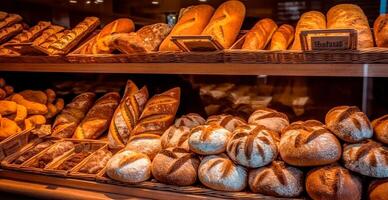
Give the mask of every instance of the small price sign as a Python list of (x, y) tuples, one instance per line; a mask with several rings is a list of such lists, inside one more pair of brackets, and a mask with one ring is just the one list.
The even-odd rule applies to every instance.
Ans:
[(187, 52), (205, 52), (222, 50), (223, 48), (221, 44), (211, 36), (171, 36), (171, 41), (175, 43), (182, 51)]
[(353, 50), (357, 49), (357, 31), (353, 29), (327, 29), (323, 30), (314, 30), (302, 31), (300, 35), (301, 39), (302, 50)]

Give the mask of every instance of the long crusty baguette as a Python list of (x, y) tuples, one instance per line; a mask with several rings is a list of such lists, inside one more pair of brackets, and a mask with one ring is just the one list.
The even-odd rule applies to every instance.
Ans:
[(54, 35), (59, 32), (65, 29), (64, 28), (64, 27), (56, 25), (50, 25), (49, 27), (42, 32), (42, 34), (33, 41), (33, 45), (38, 46), (45, 42), (50, 36)]
[(61, 37), (70, 32), (70, 30), (66, 30), (59, 32), (50, 36), (43, 42), (38, 45), (39, 46), (44, 49), (48, 50), (49, 46), (53, 43), (59, 40)]
[(14, 25), (1, 29), (0, 30), (0, 44), (6, 41), (15, 35), (19, 33), (23, 30), (23, 26), (20, 24), (14, 24)]
[(171, 36), (194, 35), (200, 35), (208, 23), (211, 17), (214, 12), (214, 8), (208, 5), (197, 5), (195, 6), (191, 6), (183, 10), (182, 16), (181, 17), (168, 36), (162, 43), (159, 48), (159, 51), (178, 51), (179, 49), (171, 40)]
[(273, 34), (276, 30), (277, 28), (277, 24), (272, 20), (268, 18), (266, 18), (257, 22), (254, 26), (246, 35), (246, 36), (242, 49), (255, 50), (261, 50), (265, 48), (271, 39)]
[(305, 30), (322, 29), (326, 29), (326, 22), (325, 15), (320, 12), (316, 11), (310, 11), (305, 13), (304, 13), (299, 20), (296, 27), (295, 36), (294, 42), (291, 49), (294, 50), (301, 50), (301, 46), (300, 35), (301, 31)]
[(282, 24), (273, 35), (272, 38), (270, 46), (270, 50), (287, 50), (289, 46), (292, 42), (294, 39), (295, 30), (294, 30), (293, 26), (286, 24)]
[(0, 22), (0, 29), (1, 29), (5, 27), (10, 26), (17, 23), (22, 21), (22, 17), (20, 15), (14, 14), (9, 14), (4, 20)]
[(42, 34), (43, 31), (51, 25), (51, 22), (41, 21), (36, 25), (34, 26), (29, 29), (24, 31), (21, 33), (17, 35), (8, 42), (10, 43), (18, 43), (31, 42), (41, 34)]
[(82, 121), (78, 126), (75, 131), (73, 138), (80, 139), (96, 139), (108, 129), (111, 120), (115, 110), (119, 103), (120, 99), (120, 95), (116, 92), (110, 92), (99, 98), (93, 106), (88, 112), (85, 117)]

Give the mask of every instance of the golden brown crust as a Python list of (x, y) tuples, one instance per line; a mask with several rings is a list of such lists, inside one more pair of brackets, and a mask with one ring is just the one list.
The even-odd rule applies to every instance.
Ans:
[(385, 115), (377, 119), (373, 120), (371, 124), (372, 124), (374, 131), (374, 137), (379, 141), (385, 144), (388, 144), (388, 115)]
[(300, 34), (302, 30), (324, 29), (326, 29), (326, 20), (325, 15), (320, 12), (316, 11), (310, 11), (305, 13), (300, 17), (300, 18), (297, 24), (295, 34), (295, 38), (293, 44), (291, 48), (293, 50), (301, 50), (301, 47)]
[(22, 17), (20, 15), (16, 14), (7, 14), (5, 19), (4, 20), (0, 22), (0, 29), (7, 27), (8, 27), (14, 24), (22, 21)]
[(388, 179), (385, 179), (381, 180), (376, 180), (370, 183), (368, 190), (369, 195), (369, 199), (372, 200), (381, 200), (385, 199), (388, 195)]
[(253, 50), (261, 50), (265, 49), (265, 48), (271, 39), (273, 34), (276, 30), (278, 27), (276, 23), (271, 19), (267, 18), (266, 18), (257, 22), (251, 30), (246, 34), (244, 43), (242, 47), (242, 49)]
[(280, 26), (273, 35), (272, 38), (270, 45), (270, 50), (287, 50), (290, 45), (294, 39), (295, 34), (295, 30), (294, 27), (288, 24), (284, 24)]
[(43, 31), (51, 25), (51, 22), (41, 21), (36, 25), (34, 26), (27, 30), (26, 30), (12, 38), (9, 42), (12, 43), (18, 43), (31, 42), (41, 35)]
[(0, 44), (7, 41), (9, 39), (15, 35), (19, 33), (23, 30), (23, 26), (20, 24), (14, 24), (14, 25), (0, 29)]

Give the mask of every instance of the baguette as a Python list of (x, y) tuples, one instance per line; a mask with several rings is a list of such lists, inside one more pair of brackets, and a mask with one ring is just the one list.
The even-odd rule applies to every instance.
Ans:
[(261, 20), (255, 24), (253, 28), (247, 33), (245, 39), (242, 49), (253, 50), (261, 50), (265, 48), (271, 39), (274, 32), (276, 31), (277, 27), (276, 23), (272, 20), (268, 18)]
[(34, 26), (29, 29), (24, 31), (21, 33), (17, 35), (8, 42), (10, 43), (18, 43), (31, 42), (36, 38), (46, 29), (51, 25), (51, 22), (41, 21), (36, 25)]
[(305, 13), (304, 13), (299, 20), (297, 24), (295, 34), (295, 38), (291, 49), (294, 50), (301, 50), (301, 46), (300, 35), (301, 31), (306, 30), (322, 29), (326, 29), (326, 20), (325, 15), (320, 12), (316, 11), (310, 11)]
[(16, 14), (9, 14), (4, 20), (0, 22), (0, 29), (13, 25), (22, 21), (22, 17), (20, 15)]
[(111, 92), (106, 94), (96, 101), (96, 102), (93, 106), (88, 112), (85, 117), (82, 121), (78, 126), (75, 131), (73, 138), (80, 139), (96, 139), (108, 129), (111, 120), (115, 110), (119, 103), (120, 99), (120, 95), (116, 92)]
[(14, 25), (1, 29), (0, 30), (0, 44), (3, 43), (15, 35), (19, 33), (23, 30), (23, 26), (20, 24), (14, 24)]
[(38, 46), (45, 42), (50, 36), (55, 35), (55, 34), (64, 30), (64, 27), (55, 25), (50, 25), (49, 27), (42, 32), (42, 34), (33, 41), (33, 45)]
[(284, 24), (280, 26), (273, 35), (272, 38), (270, 46), (270, 50), (287, 50), (290, 45), (294, 39), (295, 30), (294, 30), (293, 26), (286, 24)]
[(159, 48), (159, 51), (178, 51), (179, 49), (171, 40), (171, 36), (194, 35), (200, 35), (208, 23), (211, 17), (214, 12), (214, 8), (208, 5), (197, 5), (195, 6), (191, 6), (183, 10), (182, 15), (170, 33), (167, 38), (165, 38)]
[(64, 30), (66, 31), (59, 32), (50, 36), (43, 42), (37, 45), (44, 49), (48, 50), (50, 46), (50, 45), (57, 41), (63, 36), (69, 33), (71, 31), (69, 30)]
[(238, 35), (244, 19), (246, 10), (244, 4), (239, 1), (231, 0), (225, 2), (219, 6), (210, 20), (209, 24), (206, 27), (202, 33), (202, 35), (209, 35), (213, 37), (225, 48), (229, 48), (235, 41)]

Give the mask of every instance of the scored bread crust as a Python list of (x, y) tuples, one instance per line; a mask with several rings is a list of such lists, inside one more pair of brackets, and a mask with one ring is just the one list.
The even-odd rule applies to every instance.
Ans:
[(189, 149), (188, 139), (190, 135), (190, 128), (183, 126), (177, 127), (173, 125), (168, 128), (161, 137), (161, 144), (163, 149), (165, 149), (173, 147), (177, 147), (189, 150), (190, 148)]
[(272, 37), (270, 45), (270, 50), (287, 50), (290, 45), (293, 41), (294, 39), (295, 31), (294, 27), (288, 24), (283, 24), (276, 30)]
[(152, 161), (158, 152), (162, 149), (160, 137), (159, 135), (151, 134), (142, 134), (140, 135), (136, 135), (130, 138), (125, 148), (125, 149), (130, 150), (137, 152), (146, 154)]
[(190, 150), (198, 154), (205, 155), (209, 155), (223, 153), (226, 149), (227, 143), (232, 135), (232, 133), (226, 129), (220, 126), (215, 124), (209, 125), (203, 125), (195, 127), (191, 130), (191, 134), (188, 141)]
[(231, 132), (233, 132), (238, 126), (245, 125), (247, 124), (245, 120), (239, 117), (234, 116), (230, 115), (223, 114), (219, 115), (215, 115), (211, 116), (206, 120), (206, 124), (215, 124), (223, 127)]
[(271, 39), (273, 34), (276, 30), (278, 27), (276, 23), (271, 19), (267, 18), (264, 19), (260, 20), (259, 20), (250, 31), (246, 34), (244, 43), (242, 47), (242, 49), (253, 50), (263, 50), (267, 45)]
[(176, 127), (185, 126), (189, 128), (192, 128), (196, 126), (205, 124), (206, 120), (199, 115), (200, 114), (192, 113), (188, 113), (190, 114), (183, 115), (179, 118), (175, 120), (175, 125)]
[(377, 140), (385, 144), (388, 144), (388, 114), (372, 121), (372, 123), (371, 123), (375, 134), (374, 135)]
[(256, 124), (264, 126), (269, 129), (278, 133), (280, 133), (281, 132), (283, 128), (287, 127), (289, 124), (289, 120), (286, 114), (277, 111), (272, 109), (266, 108), (262, 108), (264, 109), (259, 109), (253, 112), (249, 118), (248, 121), (249, 124)]

